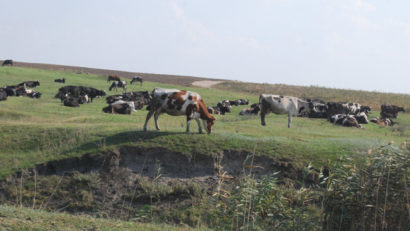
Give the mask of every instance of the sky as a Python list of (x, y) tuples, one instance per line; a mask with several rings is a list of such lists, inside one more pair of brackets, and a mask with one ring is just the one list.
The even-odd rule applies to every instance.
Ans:
[(18, 61), (70, 65), (150, 73), (186, 75), (202, 77), (218, 78), (261, 83), (276, 83), (307, 86), (313, 86), (410, 94), (410, 1), (406, 0), (234, 0), (156, 0), (119, 0), (115, 1), (101, 0), (74, 0), (66, 1), (44, 0), (0, 0), (0, 59), (12, 59)]

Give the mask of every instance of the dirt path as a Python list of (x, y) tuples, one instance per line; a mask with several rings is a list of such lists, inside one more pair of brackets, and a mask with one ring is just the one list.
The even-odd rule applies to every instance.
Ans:
[(207, 88), (210, 88), (215, 85), (221, 83), (225, 81), (217, 81), (207, 80), (203, 80), (201, 81), (196, 81), (192, 82), (192, 85), (195, 86)]

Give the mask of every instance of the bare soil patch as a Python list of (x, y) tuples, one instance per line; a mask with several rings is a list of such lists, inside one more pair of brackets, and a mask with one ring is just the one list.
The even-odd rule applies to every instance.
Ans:
[(206, 80), (202, 80), (200, 81), (196, 81), (192, 82), (192, 86), (196, 86), (206, 88), (210, 88), (215, 85), (224, 82), (222, 81), (216, 81)]
[[(22, 204), (27, 207), (46, 208), (55, 211), (65, 211), (73, 213), (84, 213), (124, 219), (129, 219), (148, 205), (158, 208), (157, 213), (176, 211), (180, 209), (188, 209), (192, 204), (192, 200), (197, 200), (205, 195), (212, 195), (216, 188), (221, 177), (226, 177), (227, 183), (233, 185), (251, 171), (256, 178), (280, 171), (279, 177), (283, 183), (295, 185), (299, 182), (318, 183), (318, 177), (316, 173), (306, 177), (302, 170), (295, 167), (290, 159), (278, 159), (266, 156), (254, 156), (247, 152), (235, 151), (229, 151), (213, 156), (197, 153), (187, 155), (162, 148), (143, 148), (124, 146), (116, 150), (53, 161), (38, 165), (33, 169), (22, 171), (0, 182), (0, 203), (17, 205)], [(177, 223), (181, 221), (172, 221)]]

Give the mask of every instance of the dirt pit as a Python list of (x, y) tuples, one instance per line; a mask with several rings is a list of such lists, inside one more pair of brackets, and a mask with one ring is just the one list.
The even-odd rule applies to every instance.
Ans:
[[(88, 154), (83, 156), (54, 161), (38, 165), (32, 169), (23, 171), (0, 182), (0, 203), (23, 205), (30, 207), (55, 211), (64, 211), (74, 213), (84, 213), (98, 216), (125, 219), (133, 218), (148, 206), (151, 213), (166, 214), (172, 218), (172, 211), (189, 209), (194, 202), (202, 206), (204, 200), (215, 193), (216, 188), (221, 188), (221, 179), (225, 180), (223, 187), (228, 190), (244, 176), (260, 177), (279, 172), (278, 176), (282, 184), (297, 184), (302, 181), (306, 185), (318, 183), (318, 173), (307, 175), (302, 170), (295, 167), (290, 159), (280, 159), (264, 156), (254, 156), (247, 152), (229, 151), (213, 156), (197, 153), (187, 155), (162, 148), (142, 148), (125, 146), (118, 149), (97, 154)], [(171, 223), (180, 221), (176, 220)]]

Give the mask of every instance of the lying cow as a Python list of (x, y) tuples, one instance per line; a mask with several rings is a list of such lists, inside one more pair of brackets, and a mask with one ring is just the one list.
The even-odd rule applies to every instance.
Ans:
[(204, 127), (208, 134), (211, 133), (212, 127), (214, 123), (215, 118), (209, 114), (206, 106), (201, 96), (197, 93), (188, 91), (172, 89), (155, 88), (152, 93), (152, 99), (149, 112), (148, 112), (144, 126), (144, 131), (147, 131), (147, 125), (150, 118), (154, 115), (156, 129), (160, 130), (158, 123), (158, 118), (161, 113), (166, 113), (170, 115), (177, 116), (186, 116), (187, 120), (187, 125), (186, 132), (189, 132), (189, 128), (191, 119), (195, 119), (198, 124), (199, 133), (202, 133), (202, 130), (199, 119), (202, 119)]
[(27, 81), (23, 82), (17, 85), (17, 86), (21, 87), (26, 86), (24, 87), (34, 88), (38, 86), (40, 86), (40, 82), (38, 81)]
[(405, 112), (404, 108), (402, 107), (397, 106), (393, 105), (383, 105), (385, 104), (381, 105), (381, 109), (380, 116), (383, 118), (397, 118), (398, 112)]
[(41, 97), (41, 93), (40, 92), (32, 91), (29, 93), (27, 93), (27, 96), (31, 98), (37, 98), (37, 99)]
[(251, 107), (246, 109), (242, 109), (239, 114), (240, 115), (257, 115), (261, 109), (259, 104), (255, 104), (251, 105)]
[(8, 96), (6, 91), (2, 88), (0, 88), (0, 101), (7, 100), (7, 98)]
[(359, 124), (368, 124), (369, 121), (368, 118), (367, 114), (364, 112), (360, 112), (355, 115), (354, 116), (355, 118)]
[(58, 92), (55, 96), (55, 98), (59, 98), (63, 100), (63, 99), (66, 94), (69, 94), (74, 97), (79, 97), (82, 95), (87, 95), (89, 100), (92, 102), (95, 97), (101, 97), (106, 95), (106, 92), (103, 90), (98, 90), (94, 88), (81, 86), (63, 86), (65, 87), (61, 87)]
[(134, 92), (130, 92), (124, 93), (121, 95), (112, 95), (107, 97), (106, 100), (108, 104), (112, 104), (113, 103), (121, 100), (129, 102), (130, 101), (132, 101), (134, 103), (135, 107), (135, 109), (142, 109), (143, 107), (144, 106), (149, 104), (151, 100), (151, 96), (149, 95), (148, 91), (136, 91)]
[(61, 83), (65, 84), (65, 80), (67, 79), (63, 78), (61, 79), (55, 79), (54, 82)]
[(74, 96), (70, 94), (66, 94), (63, 98), (62, 101), (64, 106), (75, 107), (79, 107), (79, 104), (83, 104), (87, 102), (88, 102), (88, 96), (86, 95)]
[(116, 75), (109, 75), (107, 81), (107, 82), (112, 81), (121, 81), (120, 77)]
[(265, 115), (271, 112), (278, 114), (288, 114), (288, 129), (291, 126), (292, 116), (297, 116), (300, 114), (305, 112), (308, 113), (311, 111), (312, 104), (306, 101), (300, 99), (296, 97), (266, 94), (261, 94), (259, 100), (260, 105), (261, 103), (261, 114), (260, 112), (262, 126), (266, 126), (265, 119)]
[(348, 105), (347, 103), (329, 102), (326, 104), (327, 108), (327, 114), (328, 118), (329, 118), (334, 115), (339, 114), (349, 114), (350, 110)]
[(371, 122), (376, 123), (379, 125), (384, 127), (385, 126), (393, 126), (394, 122), (391, 119), (387, 118), (382, 118), (376, 117), (372, 119)]
[(23, 86), (6, 86), (3, 88), (4, 90), (7, 94), (7, 96), (23, 96), (27, 94), (27, 91), (25, 87)]
[(337, 125), (341, 125), (346, 127), (350, 127), (363, 128), (358, 122), (355, 117), (355, 116), (347, 114), (337, 114), (330, 117), (330, 122), (335, 124)]
[(140, 82), (140, 86), (142, 86), (143, 82), (143, 78), (138, 76), (135, 76), (135, 78), (134, 76), (130, 82), (130, 84), (133, 84), (135, 82)]
[(112, 104), (102, 109), (104, 113), (110, 113), (115, 114), (113, 113), (120, 114), (131, 114), (132, 109), (128, 103), (120, 103), (118, 104)]

